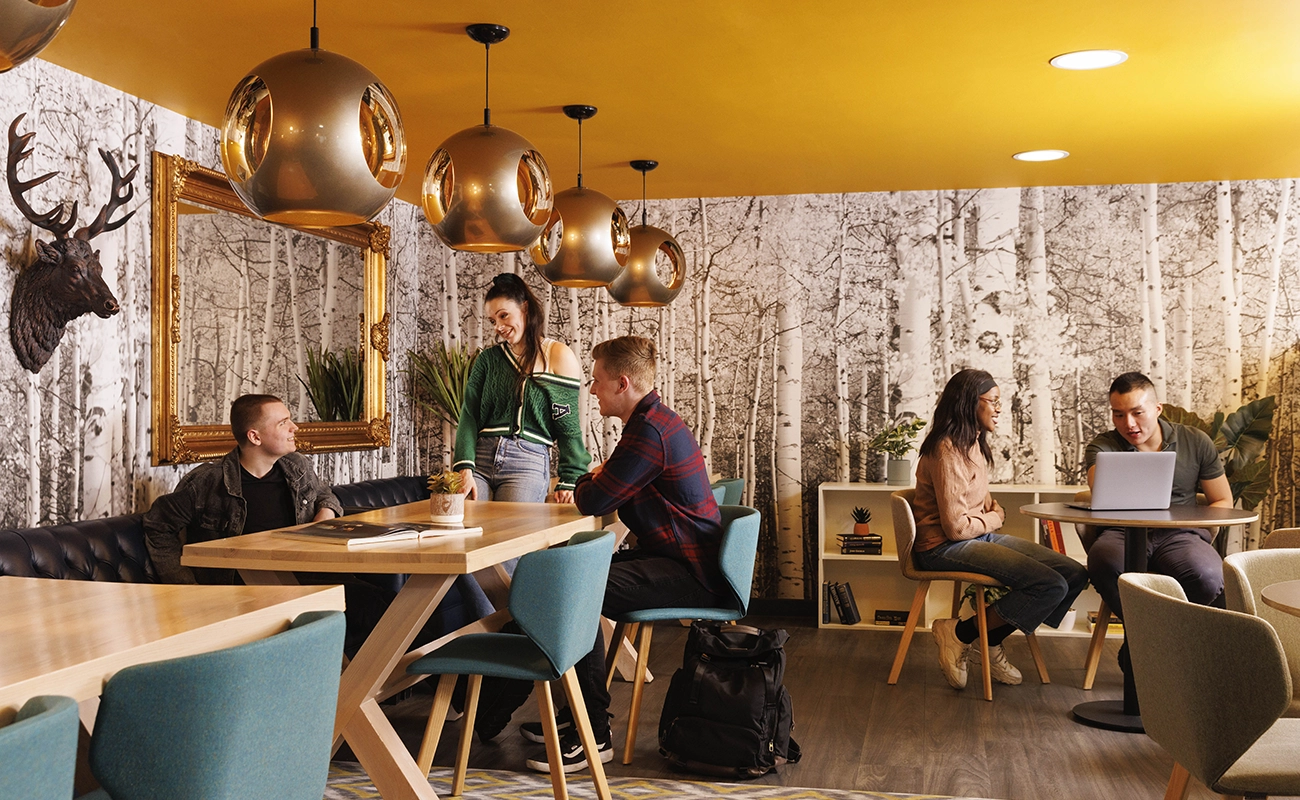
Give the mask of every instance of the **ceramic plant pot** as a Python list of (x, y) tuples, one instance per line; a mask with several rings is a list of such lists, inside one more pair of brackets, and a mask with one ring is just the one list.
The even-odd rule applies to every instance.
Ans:
[(870, 522), (866, 523), (854, 523), (853, 528), (853, 534), (859, 536), (865, 536), (870, 534)]
[(911, 459), (899, 459), (889, 458), (887, 464), (887, 484), (895, 486), (910, 486), (912, 482), (911, 467)]
[(430, 494), (430, 518), (432, 523), (439, 524), (453, 524), (462, 523), (464, 519), (464, 512), (465, 494)]

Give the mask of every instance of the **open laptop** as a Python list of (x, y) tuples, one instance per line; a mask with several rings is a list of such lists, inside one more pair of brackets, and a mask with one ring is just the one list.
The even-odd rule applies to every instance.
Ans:
[(1155, 452), (1097, 452), (1090, 503), (1069, 503), (1071, 507), (1094, 511), (1142, 510), (1163, 510), (1169, 508), (1177, 453), (1171, 451)]

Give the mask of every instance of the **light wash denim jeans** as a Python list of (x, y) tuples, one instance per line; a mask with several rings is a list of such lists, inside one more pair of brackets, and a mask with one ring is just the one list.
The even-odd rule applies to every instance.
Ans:
[(1010, 535), (991, 533), (970, 540), (946, 542), (926, 552), (914, 552), (914, 563), (922, 570), (973, 572), (991, 577), (1012, 590), (991, 606), (1006, 621), (1022, 632), (1031, 633), (1043, 622), (1057, 628), (1079, 593), (1088, 585), (1087, 570), (1074, 559), (1032, 542)]
[(521, 502), (544, 502), (549, 492), (550, 482), (550, 448), (518, 437), (479, 437), (476, 446), (476, 464), (474, 475), (479, 499)]

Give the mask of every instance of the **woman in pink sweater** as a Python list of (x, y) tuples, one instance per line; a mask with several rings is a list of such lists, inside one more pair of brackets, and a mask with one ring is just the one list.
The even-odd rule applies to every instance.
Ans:
[[(930, 431), (920, 449), (914, 510), (918, 530), (912, 558), (924, 570), (973, 572), (994, 578), (1011, 590), (986, 610), (991, 678), (1010, 686), (1021, 683), (1021, 674), (1007, 659), (1001, 642), (1016, 629), (1029, 633), (1045, 622), (1055, 628), (1087, 583), (1086, 569), (1073, 559), (1033, 542), (997, 532), (1005, 521), (1005, 512), (988, 491), (988, 470), (994, 459), (986, 437), (995, 430), (1001, 408), (1000, 388), (986, 371), (967, 369), (952, 376), (941, 395)], [(973, 619), (939, 619), (931, 627), (938, 646), (940, 665), (946, 680), (956, 689), (965, 688), (970, 645), (978, 639), (977, 621)]]

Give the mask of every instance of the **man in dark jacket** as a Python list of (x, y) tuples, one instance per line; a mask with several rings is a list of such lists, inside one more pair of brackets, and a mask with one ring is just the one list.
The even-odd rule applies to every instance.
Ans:
[(308, 459), (297, 453), (294, 435), (297, 429), (285, 404), (271, 395), (243, 395), (232, 403), (230, 422), (238, 446), (219, 461), (200, 465), (183, 478), (172, 493), (158, 498), (144, 517), (146, 544), (160, 581), (168, 583), (228, 582), (231, 578), (227, 571), (201, 570), (197, 573), (179, 562), (183, 545), (332, 518), (342, 514), (342, 508), (332, 491), (317, 476)]

